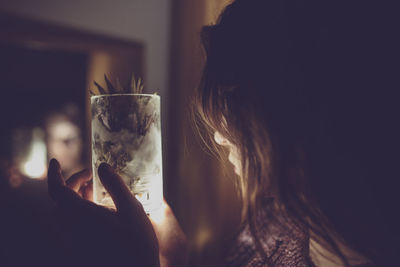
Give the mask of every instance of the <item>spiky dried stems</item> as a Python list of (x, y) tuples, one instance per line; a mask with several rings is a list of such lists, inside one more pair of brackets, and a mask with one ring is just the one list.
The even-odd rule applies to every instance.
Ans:
[(106, 83), (106, 88), (103, 87), (95, 81), (94, 80), (95, 90), (91, 89), (90, 88), (90, 92), (91, 96), (107, 94), (125, 94), (123, 93), (141, 94), (143, 93), (144, 87), (143, 81), (140, 77), (136, 80), (135, 76), (133, 73), (132, 75), (127, 86), (125, 88), (121, 83), (120, 81), (117, 77), (115, 84), (113, 84), (107, 76), (108, 75), (104, 75), (104, 79)]

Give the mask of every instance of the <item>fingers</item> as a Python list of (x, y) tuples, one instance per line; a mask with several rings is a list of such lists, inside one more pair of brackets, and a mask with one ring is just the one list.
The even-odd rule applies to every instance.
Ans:
[(93, 202), (93, 186), (92, 182), (88, 182), (90, 183), (87, 183), (85, 187), (82, 189), (82, 193), (81, 193), (83, 198), (85, 199)]
[(81, 208), (87, 206), (90, 202), (83, 199), (74, 191), (71, 188), (67, 187), (62, 176), (61, 171), (60, 165), (56, 159), (52, 159), (49, 164), (48, 177), (48, 188), (49, 194), (54, 201), (58, 204), (62, 206), (71, 208), (75, 207)]
[[(114, 172), (112, 168), (106, 163), (103, 163), (99, 166), (98, 173), (101, 181), (103, 185), (107, 190), (111, 196), (117, 208), (118, 212), (122, 215), (130, 217), (136, 215), (146, 216), (142, 206), (136, 198), (132, 194), (127, 187), (120, 176)], [(131, 214), (136, 211), (140, 214)]]
[(57, 160), (53, 158), (50, 162), (48, 172), (48, 188), (49, 194), (54, 201), (60, 204), (69, 201), (76, 201), (76, 199), (80, 197), (74, 191), (69, 188), (65, 186), (65, 183), (61, 173), (61, 169), (59, 164)]
[(89, 181), (92, 177), (91, 173), (89, 169), (86, 169), (72, 175), (66, 182), (66, 185), (70, 188), (76, 192), (80, 192), (79, 191), (84, 184)]
[(61, 173), (61, 169), (59, 164), (57, 160), (53, 158), (53, 159), (50, 160), (48, 171), (48, 188), (49, 194), (53, 200), (57, 201), (57, 198), (59, 197), (59, 193), (62, 189), (60, 188), (65, 185), (65, 183)]
[[(57, 160), (53, 159), (49, 163), (48, 178), (48, 188), (49, 194), (54, 201), (60, 206), (69, 210), (75, 212), (79, 214), (91, 214), (95, 216), (99, 216), (110, 221), (115, 221), (115, 217), (114, 214), (104, 207), (98, 205), (80, 197), (77, 193), (70, 188), (66, 186), (61, 174), (61, 169), (59, 164)], [(86, 193), (90, 195), (90, 192)]]

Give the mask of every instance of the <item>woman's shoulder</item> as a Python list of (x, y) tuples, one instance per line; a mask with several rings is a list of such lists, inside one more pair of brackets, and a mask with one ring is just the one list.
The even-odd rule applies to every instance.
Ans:
[(257, 217), (257, 226), (256, 235), (265, 254), (263, 257), (258, 251), (250, 225), (246, 223), (238, 234), (225, 253), (225, 266), (276, 266), (284, 266), (303, 267), (314, 266), (309, 255), (309, 237), (308, 232), (300, 228), (293, 222), (286, 222), (285, 225), (279, 223), (279, 220), (271, 220), (264, 212)]
[[(224, 266), (236, 267), (251, 266), (290, 266), (294, 267), (333, 266), (342, 266), (340, 259), (326, 250), (311, 238), (308, 230), (301, 227), (293, 220), (286, 218), (282, 219), (275, 216), (267, 216), (267, 212), (263, 212), (256, 218), (256, 232), (253, 232), (248, 222), (244, 224), (224, 254)], [(371, 263), (367, 263), (367, 260), (359, 255), (347, 250), (345, 246), (340, 246), (346, 257), (351, 260), (348, 262), (354, 267), (373, 267), (377, 265)], [(265, 255), (260, 254), (255, 241), (255, 234), (258, 239)]]

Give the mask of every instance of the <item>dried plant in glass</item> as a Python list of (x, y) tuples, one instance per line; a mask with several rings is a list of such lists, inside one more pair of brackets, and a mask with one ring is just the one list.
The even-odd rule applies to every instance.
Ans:
[(143, 94), (143, 84), (141, 80), (136, 81), (132, 78), (128, 87), (123, 88), (117, 80), (115, 87), (105, 75), (107, 90), (95, 82), (97, 90), (100, 95), (92, 95), (91, 100), (92, 126), (92, 162), (94, 178), (94, 199), (97, 203), (109, 206), (113, 206), (112, 200), (98, 179), (97, 170), (102, 161), (110, 164), (123, 179), (130, 190), (141, 202), (148, 213), (161, 207), (162, 199), (162, 165), (161, 142), (160, 101), (160, 97), (156, 94)]

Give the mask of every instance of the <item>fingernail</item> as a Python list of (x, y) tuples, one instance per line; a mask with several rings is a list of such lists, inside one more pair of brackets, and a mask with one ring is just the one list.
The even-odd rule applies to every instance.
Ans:
[(109, 174), (113, 173), (113, 170), (109, 164), (102, 162), (104, 163), (101, 163), (98, 169), (98, 172), (100, 176), (107, 176), (105, 175)]

